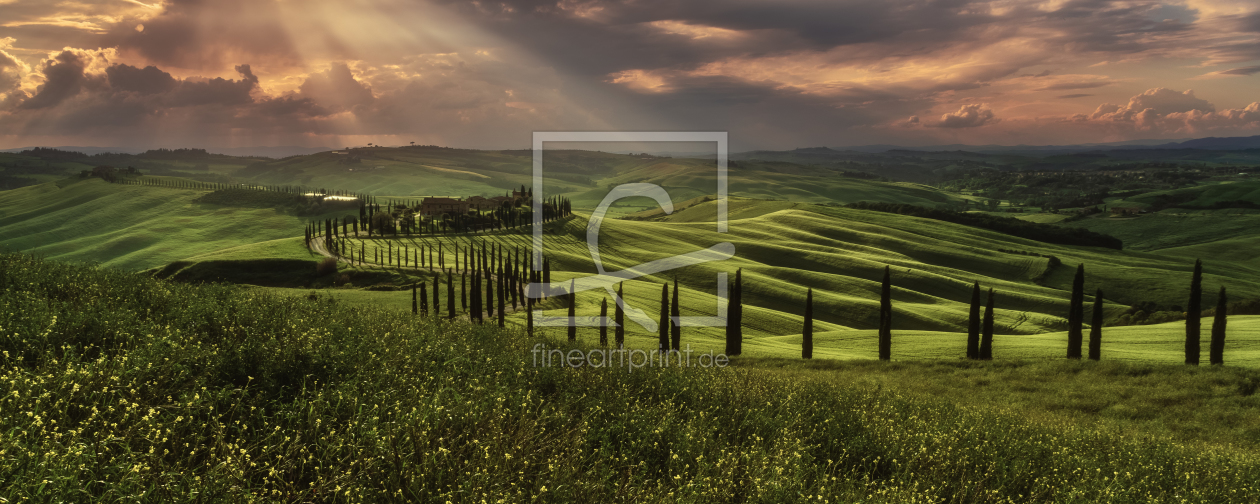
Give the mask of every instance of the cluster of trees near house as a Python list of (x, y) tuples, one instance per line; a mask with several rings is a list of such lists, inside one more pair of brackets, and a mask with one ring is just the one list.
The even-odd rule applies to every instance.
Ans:
[[(359, 215), (308, 222), (305, 231), (305, 242), (309, 248), (314, 239), (322, 238), (326, 250), (333, 255), (345, 256), (352, 262), (393, 265), (396, 261), (391, 251), (388, 257), (374, 257), (370, 260), (366, 257), (365, 246), (361, 244), (357, 256), (355, 247), (347, 240), (351, 239), (433, 235), (462, 234), (521, 228), (533, 224), (533, 211), (530, 205), (504, 205), (488, 211), (476, 211), (466, 214), (458, 213), (427, 217), (421, 214), (419, 203), (390, 201), (383, 207), (370, 196), (360, 200)], [(543, 204), (542, 221), (546, 223), (572, 215), (572, 204), (567, 198), (556, 196), (547, 199)], [(398, 257), (399, 264), (406, 264), (407, 256)], [(387, 241), (387, 249), (392, 251), (393, 243)], [(413, 259), (419, 265), (422, 259)]]

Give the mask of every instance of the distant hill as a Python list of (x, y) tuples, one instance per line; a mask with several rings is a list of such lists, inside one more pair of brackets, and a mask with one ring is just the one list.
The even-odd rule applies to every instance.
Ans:
[[(280, 158), (297, 155), (303, 155), (332, 150), (335, 149), (328, 147), (272, 146), (264, 146), (260, 147), (204, 148), (208, 153), (245, 157), (257, 157)], [(78, 152), (89, 155), (109, 153), (126, 154), (139, 154), (157, 148), (148, 148), (121, 146), (111, 147), (81, 146), (69, 146), (41, 147), (32, 146), (0, 150), (0, 152), (17, 153), (38, 148), (49, 148), (64, 151)], [(182, 149), (185, 147), (176, 147), (175, 149)]]

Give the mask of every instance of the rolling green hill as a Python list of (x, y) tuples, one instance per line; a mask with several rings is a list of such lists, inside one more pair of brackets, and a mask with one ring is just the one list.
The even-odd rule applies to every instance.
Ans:
[[(608, 272), (729, 241), (736, 246), (735, 258), (625, 282), (627, 302), (654, 317), (658, 312), (660, 284), (678, 274), (684, 315), (715, 315), (715, 274), (743, 268), (746, 304), (744, 325), (751, 353), (766, 355), (790, 355), (797, 352), (805, 287), (814, 287), (816, 328), (828, 348), (818, 354), (852, 358), (853, 347), (842, 342), (868, 339), (877, 322), (879, 281), (885, 264), (893, 267), (894, 330), (917, 342), (911, 356), (946, 355), (939, 350), (956, 344), (957, 332), (965, 330), (972, 281), (997, 290), (996, 327), (1001, 336), (1038, 335), (1019, 356), (1057, 356), (1068, 306), (1068, 292), (1076, 263), (1086, 264), (1086, 291), (1103, 288), (1109, 318), (1116, 318), (1131, 305), (1150, 301), (1162, 306), (1185, 305), (1192, 260), (1138, 251), (1053, 245), (939, 221), (826, 206), (736, 199), (731, 202), (730, 233), (718, 234), (712, 221), (716, 202), (699, 202), (658, 221), (604, 220), (600, 236), (604, 263)], [(545, 239), (554, 282), (596, 273), (585, 242), (588, 222), (580, 214), (570, 220), (549, 224)], [(528, 250), (530, 236), (511, 231), (483, 236), (354, 240), (371, 257), (391, 242), (393, 249), (442, 246), (446, 251), (484, 242), (502, 244), (510, 250)], [(1217, 286), (1225, 284), (1234, 300), (1260, 298), (1258, 270), (1229, 261), (1206, 261), (1204, 306), (1213, 306)], [(684, 337), (696, 348), (722, 348), (721, 328), (686, 328)], [(578, 295), (578, 316), (597, 316), (603, 291), (587, 291)], [(629, 343), (648, 349), (655, 345), (655, 334), (631, 323)], [(1139, 355), (1145, 327), (1121, 328)], [(405, 306), (410, 293), (379, 293), (383, 303)], [(1172, 336), (1159, 336), (1170, 343), (1149, 359), (1165, 359), (1178, 350)], [(524, 324), (523, 314), (511, 314), (512, 324)], [(562, 317), (565, 311), (557, 306), (548, 314)], [(595, 329), (583, 329), (584, 338), (594, 338)], [(333, 296), (361, 297), (332, 291)], [(1062, 263), (1052, 267), (1051, 255)]]
[(0, 192), (0, 247), (67, 261), (92, 261), (127, 269), (145, 269), (219, 250), (289, 237), (300, 245), (302, 229), (308, 218), (264, 208), (249, 208), (202, 204), (193, 201), (207, 192), (157, 187), (111, 184), (98, 179), (70, 179)]

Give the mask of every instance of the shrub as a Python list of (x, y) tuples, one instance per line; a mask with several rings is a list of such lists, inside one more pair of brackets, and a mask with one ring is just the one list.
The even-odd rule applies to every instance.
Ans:
[(334, 258), (329, 257), (322, 260), (317, 264), (316, 271), (317, 275), (322, 277), (327, 275), (336, 273), (338, 270), (338, 261)]

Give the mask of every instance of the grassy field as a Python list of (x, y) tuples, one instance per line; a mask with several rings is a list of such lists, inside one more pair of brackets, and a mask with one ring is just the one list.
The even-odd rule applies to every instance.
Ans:
[[(520, 332), (421, 319), (393, 311), (221, 286), (195, 286), (153, 280), (142, 275), (0, 255), (0, 382), (6, 385), (0, 408), (0, 458), (0, 497), (12, 501), (76, 498), (105, 501), (263, 500), (292, 502), (507, 501), (570, 502), (595, 498), (616, 502), (1180, 502), (1245, 503), (1260, 499), (1260, 461), (1254, 453), (1257, 372), (1234, 367), (1187, 370), (1180, 366), (1072, 363), (836, 363), (822, 370), (765, 360), (740, 360), (725, 368), (574, 369), (536, 365), (529, 349), (540, 343), (567, 350), (559, 341), (526, 337)], [(1172, 422), (1171, 412), (1196, 413)]]
[[(819, 356), (842, 358), (873, 358), (879, 282), (885, 264), (893, 266), (895, 325), (904, 358), (956, 358), (961, 352), (972, 281), (997, 290), (996, 328), (1006, 338), (997, 345), (1022, 358), (1052, 358), (1062, 354), (1069, 288), (1077, 262), (1087, 265), (1086, 291), (1103, 288), (1110, 319), (1142, 300), (1166, 305), (1185, 304), (1192, 260), (1143, 252), (1051, 245), (937, 221), (809, 204), (735, 199), (731, 204), (730, 233), (715, 233), (713, 202), (697, 202), (669, 216), (646, 221), (605, 220), (599, 241), (618, 245), (602, 250), (608, 272), (729, 241), (735, 245), (737, 257), (624, 282), (627, 302), (656, 317), (661, 283), (679, 277), (683, 315), (716, 315), (716, 274), (744, 269), (746, 346), (752, 356), (798, 356), (805, 286), (815, 288), (815, 314)], [(457, 260), (451, 250), (487, 244), (518, 252), (528, 250), (532, 239), (525, 232), (512, 230), (488, 235), (352, 240), (354, 249), (371, 257), (404, 247), (409, 258), (419, 249), (431, 250), (441, 243), (449, 265)], [(596, 273), (585, 242), (587, 225), (584, 215), (548, 225), (545, 243), (555, 282)], [(1175, 327), (1144, 326), (1109, 329), (1110, 358), (1160, 362), (1180, 362)], [(1214, 306), (1216, 285), (1226, 284), (1234, 300), (1260, 297), (1255, 271), (1246, 265), (1208, 260), (1206, 267), (1204, 306)], [(328, 294), (354, 302), (408, 307), (409, 293), (333, 291)], [(686, 341), (698, 350), (723, 348), (721, 328), (686, 328)], [(605, 291), (586, 291), (577, 296), (577, 315), (596, 316)], [(632, 322), (628, 327), (630, 346), (654, 348), (656, 334)], [(1248, 321), (1240, 318), (1237, 343), (1247, 346), (1255, 337)], [(417, 274), (414, 268), (388, 267), (398, 275)], [(524, 325), (522, 313), (509, 315), (509, 324)], [(581, 329), (582, 339), (594, 340), (596, 329)], [(1244, 365), (1255, 365), (1254, 355), (1238, 355)], [(564, 316), (563, 305), (555, 305), (548, 315)], [(1062, 265), (1050, 268), (1049, 254), (1061, 259)], [(377, 266), (355, 267), (349, 271), (383, 269)]]
[(259, 243), (289, 238), (300, 247), (302, 230), (308, 219), (319, 219), (324, 216), (301, 217), (271, 209), (233, 207), (194, 203), (195, 198), (207, 193), (200, 191), (105, 183), (101, 180), (74, 178), (0, 193), (0, 247), (71, 261), (94, 261), (127, 269), (144, 269), (233, 247), (262, 247), (258, 251), (285, 257), (294, 255)]

